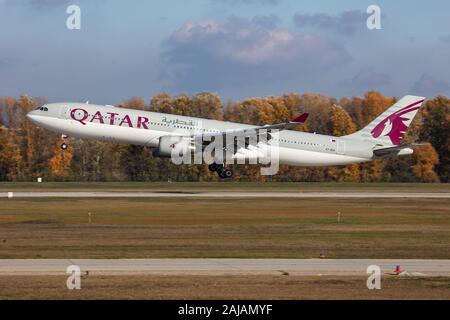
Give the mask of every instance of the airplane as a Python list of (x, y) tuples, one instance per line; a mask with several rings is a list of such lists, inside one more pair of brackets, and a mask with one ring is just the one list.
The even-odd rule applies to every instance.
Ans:
[[(29, 112), (26, 117), (37, 125), (62, 135), (61, 149), (66, 150), (68, 146), (66, 139), (70, 136), (75, 137), (147, 146), (151, 148), (156, 157), (171, 157), (174, 148), (181, 145), (183, 150), (194, 148), (194, 140), (200, 138), (218, 138), (230, 133), (244, 138), (257, 137), (237, 147), (232, 141), (231, 145), (225, 145), (224, 149), (233, 147), (233, 159), (251, 159), (262, 145), (258, 137), (267, 135), (264, 146), (277, 151), (279, 164), (298, 166), (334, 166), (365, 162), (386, 157), (409, 155), (418, 144), (408, 144), (403, 142), (406, 131), (425, 100), (424, 97), (408, 95), (402, 98), (362, 129), (349, 135), (339, 137), (289, 130), (306, 121), (308, 114), (304, 113), (289, 122), (276, 124), (259, 126), (184, 116), (84, 103), (53, 103), (44, 105)], [(232, 178), (233, 172), (226, 167), (224, 162), (214, 161), (209, 164), (209, 170), (218, 174), (222, 178)], [(204, 148), (209, 143), (204, 141), (200, 148)]]

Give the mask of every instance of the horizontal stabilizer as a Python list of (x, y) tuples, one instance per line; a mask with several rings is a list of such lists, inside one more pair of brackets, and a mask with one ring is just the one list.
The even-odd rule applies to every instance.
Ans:
[(373, 150), (374, 155), (378, 157), (384, 157), (394, 155), (399, 155), (400, 153), (405, 154), (411, 154), (414, 147), (420, 146), (422, 145), (426, 145), (426, 143), (415, 143), (413, 144), (405, 144), (396, 146), (382, 147), (378, 147)]

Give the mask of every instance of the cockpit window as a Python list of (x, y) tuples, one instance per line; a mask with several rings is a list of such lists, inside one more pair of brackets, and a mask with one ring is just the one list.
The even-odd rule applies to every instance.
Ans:
[(48, 111), (48, 108), (46, 107), (40, 107), (35, 110), (45, 111)]

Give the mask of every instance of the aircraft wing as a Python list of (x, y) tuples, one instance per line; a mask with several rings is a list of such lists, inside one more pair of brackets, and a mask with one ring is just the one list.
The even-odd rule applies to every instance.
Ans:
[[(272, 139), (271, 132), (273, 130), (287, 130), (293, 128), (298, 125), (305, 123), (309, 115), (308, 113), (303, 113), (289, 122), (269, 125), (257, 126), (240, 129), (209, 133), (190, 136), (191, 141), (201, 141), (203, 149), (218, 138), (221, 138), (223, 143), (223, 150), (228, 150), (232, 149), (235, 152), (241, 148), (247, 149), (249, 145), (257, 146), (259, 142), (263, 141), (267, 142)], [(230, 142), (230, 136), (232, 139)]]
[(414, 149), (412, 148), (419, 146), (427, 144), (425, 143), (416, 143), (412, 144), (405, 144), (396, 146), (382, 147), (377, 147), (373, 149), (374, 156), (375, 155), (379, 157), (383, 157), (397, 154), (401, 151), (405, 149)]
[(220, 132), (203, 134), (192, 137), (197, 138), (201, 136), (204, 140), (212, 140), (208, 138), (214, 137), (218, 137), (222, 136), (224, 138), (228, 135), (236, 137), (247, 137), (251, 138), (260, 135), (262, 130), (264, 132), (261, 134), (266, 134), (271, 132), (271, 130), (286, 130), (291, 129), (298, 125), (305, 123), (309, 115), (308, 113), (303, 113), (295, 118), (289, 122), (282, 123), (269, 125), (260, 126), (248, 128), (224, 131)]

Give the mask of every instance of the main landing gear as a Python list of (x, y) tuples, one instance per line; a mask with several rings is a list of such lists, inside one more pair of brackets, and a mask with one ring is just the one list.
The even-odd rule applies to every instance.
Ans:
[(220, 178), (224, 179), (229, 178), (230, 178), (233, 176), (233, 172), (230, 170), (225, 168), (223, 164), (219, 164), (213, 163), (209, 165), (208, 168), (211, 172), (217, 172)]
[(60, 147), (63, 151), (67, 150), (69, 146), (66, 142), (66, 139), (69, 137), (66, 135), (62, 135), (61, 138), (63, 142), (62, 143), (60, 146)]

